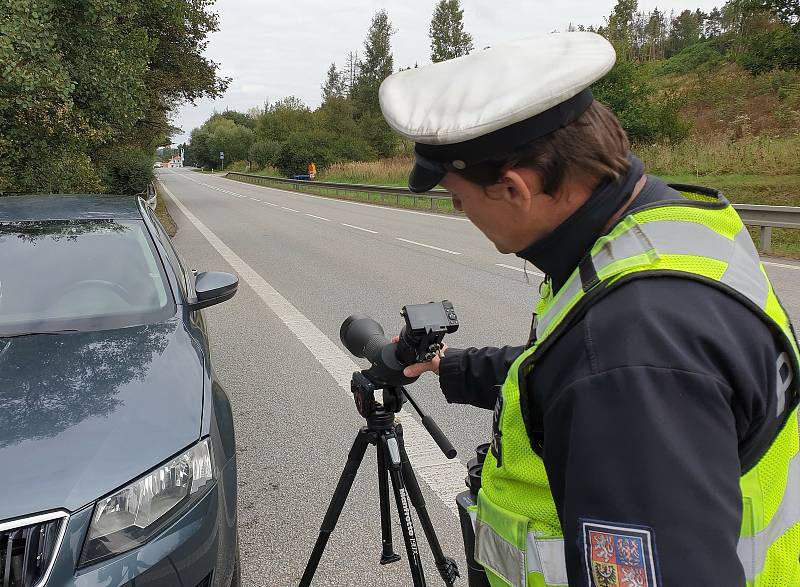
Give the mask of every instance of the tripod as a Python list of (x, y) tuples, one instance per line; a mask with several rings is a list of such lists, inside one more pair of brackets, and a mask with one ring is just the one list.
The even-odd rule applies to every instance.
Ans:
[(374, 401), (375, 386), (368, 376), (368, 372), (355, 372), (351, 384), (358, 410), (366, 419), (366, 425), (360, 429), (355, 439), (322, 523), (320, 532), (300, 582), (300, 587), (310, 587), (313, 578), (329, 538), (335, 527), (369, 444), (375, 445), (377, 450), (382, 546), (381, 565), (397, 562), (401, 558), (393, 550), (389, 496), (387, 475), (391, 481), (405, 544), (406, 552), (414, 587), (426, 587), (426, 582), (419, 553), (419, 546), (411, 513), (412, 504), (416, 511), (439, 572), (445, 584), (451, 587), (459, 575), (455, 560), (444, 556), (421, 491), (404, 446), (402, 424), (395, 422), (395, 414), (399, 412), (406, 397), (421, 416), (423, 424), (448, 458), (455, 457), (455, 450), (432, 419), (422, 413), (403, 386), (383, 386), (383, 404)]

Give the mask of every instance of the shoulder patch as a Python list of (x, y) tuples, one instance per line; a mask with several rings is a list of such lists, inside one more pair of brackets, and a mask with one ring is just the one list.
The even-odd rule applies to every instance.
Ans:
[(647, 528), (615, 523), (581, 520), (582, 540), (589, 587), (659, 587), (656, 569), (656, 560), (654, 538), (652, 531)]

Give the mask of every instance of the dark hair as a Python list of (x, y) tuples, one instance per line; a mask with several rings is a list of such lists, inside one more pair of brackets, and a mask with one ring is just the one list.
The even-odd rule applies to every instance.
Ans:
[(497, 183), (505, 170), (515, 167), (531, 168), (538, 173), (542, 182), (542, 188), (545, 193), (552, 194), (558, 191), (566, 175), (576, 175), (590, 181), (594, 187), (605, 178), (617, 179), (626, 173), (629, 167), (627, 157), (630, 146), (627, 136), (616, 117), (606, 106), (594, 101), (584, 113), (571, 123), (548, 134), (530, 141), (503, 158), (473, 165), (463, 170), (452, 170), (468, 180), (483, 186), (489, 186)]

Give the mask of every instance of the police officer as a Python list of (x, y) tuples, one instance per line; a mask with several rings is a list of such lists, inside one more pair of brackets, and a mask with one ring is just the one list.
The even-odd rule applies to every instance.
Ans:
[(494, 586), (686, 587), (800, 586), (800, 457), (798, 453), (798, 350), (789, 319), (775, 295), (747, 230), (729, 203), (714, 189), (668, 184), (644, 172), (614, 114), (593, 99), (589, 86), (612, 68), (616, 53), (604, 38), (588, 32), (545, 35), (489, 49), (465, 57), (393, 75), (380, 88), (381, 105), (389, 126), (416, 143), (409, 188), (418, 193), (440, 184), (452, 193), (453, 201), (502, 253), (514, 253), (545, 272), (529, 341), (519, 347), (447, 349), (441, 359), (407, 368), (407, 375), (436, 371), (446, 400), (495, 410), (491, 450), (485, 462), (475, 513), (475, 555)]

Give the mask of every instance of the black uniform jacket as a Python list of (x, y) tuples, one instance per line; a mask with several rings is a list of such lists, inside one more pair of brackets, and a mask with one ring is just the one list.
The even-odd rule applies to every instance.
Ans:
[[(602, 298), (550, 348), (525, 381), (528, 395), (526, 426), (543, 459), (564, 534), (567, 567), (571, 586), (601, 585), (591, 578), (593, 557), (587, 528), (614, 528), (610, 536), (645, 537), (652, 545), (652, 560), (644, 563), (662, 586), (738, 587), (746, 583), (736, 551), (742, 512), (739, 478), (761, 458), (786, 419), (776, 416), (777, 390), (792, 375), (775, 367), (783, 349), (778, 338), (755, 313), (729, 295), (709, 285), (673, 276), (634, 279)], [(555, 292), (562, 285), (632, 188), (629, 180), (625, 192), (598, 204), (595, 195), (571, 218), (546, 238), (519, 254), (552, 277)], [(440, 366), (440, 385), (448, 401), (492, 409), (510, 365), (525, 346), (494, 348), (449, 349)], [(650, 177), (628, 210), (682, 196), (655, 177)]]

